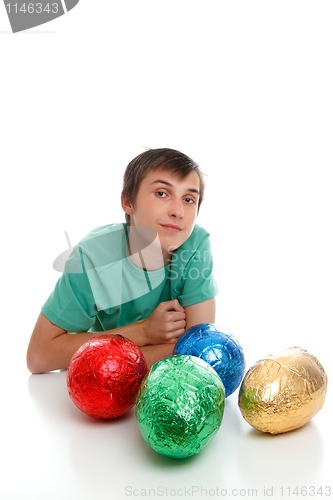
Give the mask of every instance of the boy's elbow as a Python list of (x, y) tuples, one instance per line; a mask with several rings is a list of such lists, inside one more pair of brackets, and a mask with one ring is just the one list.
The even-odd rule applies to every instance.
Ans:
[(29, 345), (27, 352), (26, 358), (26, 362), (28, 370), (33, 374), (39, 374), (44, 373), (48, 371), (48, 369), (45, 363), (45, 361), (39, 352), (31, 346)]
[(33, 374), (37, 374), (45, 372), (44, 371), (42, 367), (42, 365), (39, 359), (35, 356), (28, 350), (26, 360), (28, 370)]
[(54, 339), (67, 332), (66, 331), (50, 322), (50, 320), (44, 316), (42, 312), (41, 312), (38, 318), (30, 339), (27, 350), (26, 361), (27, 367), (30, 372), (34, 374), (39, 374), (58, 369), (57, 365), (59, 361), (58, 357), (54, 355), (54, 348), (53, 343)]

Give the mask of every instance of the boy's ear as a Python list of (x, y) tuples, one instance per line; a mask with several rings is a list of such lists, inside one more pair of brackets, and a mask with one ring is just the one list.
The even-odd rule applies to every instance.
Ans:
[(126, 214), (131, 215), (134, 213), (132, 204), (127, 196), (126, 197), (122, 191), (121, 196), (121, 204), (122, 208)]

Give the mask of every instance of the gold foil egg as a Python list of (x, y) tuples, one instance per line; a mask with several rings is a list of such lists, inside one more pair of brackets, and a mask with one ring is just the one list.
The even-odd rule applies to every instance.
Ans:
[(327, 390), (327, 374), (315, 356), (300, 347), (291, 347), (260, 360), (252, 367), (247, 372), (240, 387), (238, 404), (243, 417), (251, 426), (260, 431), (277, 434), (300, 428), (308, 422), (321, 408), (324, 402)]

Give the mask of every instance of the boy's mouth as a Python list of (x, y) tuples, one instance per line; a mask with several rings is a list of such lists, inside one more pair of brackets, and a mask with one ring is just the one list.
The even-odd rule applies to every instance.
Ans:
[(183, 229), (180, 226), (171, 224), (159, 224), (166, 230), (172, 232), (179, 232)]

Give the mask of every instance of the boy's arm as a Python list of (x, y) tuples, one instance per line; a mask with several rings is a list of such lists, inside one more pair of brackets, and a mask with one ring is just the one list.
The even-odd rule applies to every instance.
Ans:
[(135, 324), (129, 325), (105, 332), (90, 332), (70, 333), (58, 326), (54, 324), (41, 312), (38, 318), (30, 339), (27, 352), (27, 365), (29, 370), (33, 373), (42, 373), (49, 371), (60, 369), (67, 369), (71, 358), (81, 345), (95, 337), (105, 334), (119, 334), (128, 337), (136, 336), (141, 330), (139, 325)]
[(202, 323), (214, 323), (215, 321), (216, 306), (215, 297), (202, 302), (185, 307), (186, 321), (186, 330), (193, 326)]
[(41, 373), (54, 370), (67, 368), (72, 357), (81, 345), (94, 337), (107, 334), (119, 334), (135, 342), (141, 349), (146, 360), (148, 369), (158, 360), (171, 355), (173, 347), (178, 338), (185, 330), (185, 312), (177, 300), (160, 303), (152, 313), (144, 320), (140, 320), (134, 323), (103, 332), (84, 332), (72, 334), (54, 324), (41, 312), (38, 318), (30, 340), (27, 352), (27, 367), (33, 373)]

